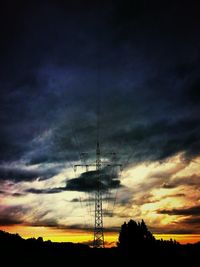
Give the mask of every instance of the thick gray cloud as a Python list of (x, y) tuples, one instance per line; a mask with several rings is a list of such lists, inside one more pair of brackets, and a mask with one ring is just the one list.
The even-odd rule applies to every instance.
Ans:
[(40, 194), (52, 194), (59, 193), (63, 191), (67, 190), (66, 187), (56, 187), (58, 188), (43, 189), (39, 189), (31, 188), (26, 190), (27, 193)]
[(14, 225), (23, 223), (23, 220), (19, 220), (14, 218), (11, 218), (9, 214), (7, 214), (0, 218), (0, 224), (1, 226)]
[[(26, 193), (27, 192), (37, 194), (51, 194), (58, 193), (64, 191), (71, 191), (88, 192), (92, 192), (96, 191), (98, 183), (98, 179), (97, 171), (90, 171), (82, 173), (78, 178), (69, 179), (66, 183), (66, 186), (62, 187), (53, 188), (47, 189), (37, 189), (33, 188), (27, 189)], [(120, 182), (115, 176), (114, 178), (112, 173), (109, 174), (102, 170), (101, 172), (100, 170), (100, 181), (99, 185), (102, 191), (107, 191), (111, 189), (119, 188), (121, 185), (120, 186)], [(73, 199), (73, 202), (77, 202), (77, 199)]]
[(169, 182), (164, 182), (163, 184), (163, 188), (169, 189), (177, 187), (184, 185), (192, 186), (198, 188), (199, 188), (200, 182), (200, 178), (199, 176), (194, 174), (194, 175), (184, 177), (180, 177), (172, 180), (171, 182), (169, 178)]
[(158, 213), (172, 215), (181, 215), (185, 216), (189, 215), (194, 216), (200, 216), (200, 206), (195, 206), (193, 207), (176, 209), (166, 210), (159, 210)]
[(199, 227), (200, 225), (200, 216), (196, 216), (194, 217), (190, 217), (183, 220), (182, 222), (187, 225), (191, 225), (191, 227), (194, 226)]
[(5, 165), (1, 165), (0, 168), (0, 180), (11, 180), (16, 182), (25, 181), (30, 181), (38, 179), (42, 179), (41, 180), (50, 178), (59, 172), (58, 167), (44, 167), (46, 166), (39, 167), (35, 166), (35, 168), (26, 168), (29, 166), (21, 166)]
[[(84, 202), (94, 202), (95, 200), (95, 198), (91, 197), (89, 198), (85, 198), (80, 200), (79, 198), (74, 198), (70, 201), (73, 202), (81, 202), (79, 201)], [(110, 196), (103, 196), (102, 200), (104, 201), (108, 201), (112, 202), (116, 199), (114, 197)]]
[(2, 226), (11, 225), (22, 224), (24, 221), (24, 216), (26, 213), (28, 209), (27, 208), (20, 205), (10, 206), (3, 206), (3, 204), (0, 208), (0, 214), (1, 212), (0, 221), (0, 225)]
[[(82, 173), (79, 178), (71, 179), (67, 181), (67, 189), (70, 190), (75, 191), (79, 191), (88, 192), (95, 191), (98, 185), (98, 176), (97, 171), (87, 171), (89, 172)], [(106, 171), (101, 171), (100, 174), (100, 185), (99, 183), (100, 188), (104, 191), (106, 191), (110, 189), (114, 189), (119, 187), (120, 186), (120, 182), (117, 178), (112, 176), (113, 175), (105, 172)]]
[(47, 219), (37, 218), (39, 219), (35, 219), (33, 222), (29, 223), (31, 226), (38, 227), (53, 227), (57, 228), (61, 227), (61, 224), (60, 226), (56, 219), (52, 218), (54, 219)]
[(156, 234), (164, 234), (162, 233), (168, 234), (172, 234), (170, 235), (177, 234), (195, 234), (199, 234), (199, 227), (197, 228), (192, 227), (188, 225), (180, 223), (178, 224), (173, 223), (175, 224), (171, 225), (168, 225), (168, 227), (163, 227), (155, 226), (157, 227), (149, 226), (150, 231)]

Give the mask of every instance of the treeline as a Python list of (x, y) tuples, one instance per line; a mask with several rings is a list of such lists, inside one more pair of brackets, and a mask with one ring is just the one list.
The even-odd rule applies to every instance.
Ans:
[(129, 222), (122, 225), (120, 230), (118, 242), (116, 247), (103, 249), (91, 249), (88, 245), (71, 243), (60, 243), (48, 241), (43, 241), (42, 237), (25, 239), (21, 238), (18, 234), (10, 234), (0, 230), (0, 266), (14, 266), (18, 267), (41, 266), (62, 266), (64, 261), (66, 266), (80, 264), (94, 265), (97, 261), (97, 265), (107, 263), (118, 265), (119, 262), (130, 263), (145, 261), (164, 262), (169, 261), (173, 262), (175, 261), (190, 262), (199, 261), (200, 251), (200, 242), (195, 244), (182, 245), (174, 240), (165, 241), (163, 240), (156, 240), (152, 234), (148, 229), (144, 221), (138, 222), (131, 220)]

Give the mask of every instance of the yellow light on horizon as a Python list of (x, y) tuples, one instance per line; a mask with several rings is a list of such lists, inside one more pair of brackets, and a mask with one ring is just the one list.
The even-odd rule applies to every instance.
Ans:
[[(35, 238), (42, 237), (44, 241), (50, 240), (53, 242), (62, 242), (85, 243), (93, 241), (93, 232), (86, 231), (82, 230), (68, 229), (62, 229), (46, 227), (41, 227), (25, 226), (18, 225), (14, 226), (1, 226), (0, 229), (1, 230), (14, 234), (18, 233), (21, 237), (25, 239), (33, 237)], [(171, 240), (169, 239), (175, 240), (181, 244), (192, 243), (200, 242), (200, 234), (154, 234), (156, 239)], [(119, 232), (105, 232), (105, 241), (106, 247), (115, 246), (118, 240)]]

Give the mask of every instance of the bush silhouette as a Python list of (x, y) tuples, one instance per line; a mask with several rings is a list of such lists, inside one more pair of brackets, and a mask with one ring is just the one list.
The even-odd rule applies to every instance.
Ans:
[(151, 232), (148, 229), (144, 221), (138, 222), (138, 223), (133, 220), (130, 220), (128, 223), (124, 222), (124, 223), (121, 227), (121, 232), (120, 230), (119, 238), (118, 247), (123, 248), (128, 248), (145, 246), (149, 245), (155, 242), (155, 239)]

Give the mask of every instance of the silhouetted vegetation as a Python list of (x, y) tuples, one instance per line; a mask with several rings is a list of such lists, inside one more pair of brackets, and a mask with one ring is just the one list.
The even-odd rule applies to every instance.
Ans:
[[(144, 255), (149, 259), (181, 259), (185, 259), (189, 257), (189, 246), (185, 246), (181, 245), (175, 240), (170, 240), (166, 241), (162, 240), (156, 240), (152, 233), (148, 229), (144, 221), (138, 222), (133, 221), (135, 220), (130, 220), (127, 224), (126, 222), (121, 226), (121, 230), (119, 236), (119, 241), (117, 244), (121, 254), (132, 255), (134, 254), (136, 258), (144, 257)], [(192, 252), (194, 255), (192, 256), (197, 256), (197, 251), (195, 250), (200, 248), (200, 243), (192, 246), (193, 250)]]
[(139, 221), (138, 223), (132, 220), (131, 220), (127, 223), (125, 222), (121, 227), (121, 232), (120, 230), (119, 238), (118, 247), (126, 249), (129, 249), (137, 247), (141, 248), (144, 246), (149, 246), (155, 243), (155, 239), (151, 232), (148, 229), (144, 221), (142, 219), (141, 224)]
[(24, 239), (17, 234), (10, 234), (0, 230), (0, 266), (18, 266), (22, 267), (29, 266), (60, 266), (64, 263), (66, 266), (73, 264), (81, 263), (82, 264), (93, 265), (95, 260), (99, 264), (111, 263), (116, 265), (120, 262), (128, 263), (140, 261), (152, 261), (156, 262), (165, 261), (197, 261), (200, 254), (200, 242), (195, 244), (180, 245), (179, 243), (174, 240), (165, 241), (163, 240), (156, 240), (152, 234), (148, 229), (144, 221), (138, 222), (131, 220), (127, 223), (124, 223), (121, 227), (117, 247), (101, 249), (91, 249), (88, 245), (71, 243), (59, 243), (48, 241), (43, 241), (43, 237)]

